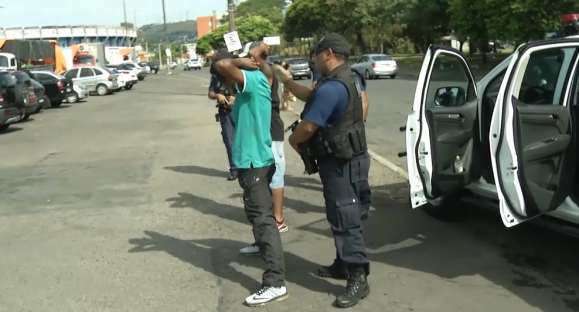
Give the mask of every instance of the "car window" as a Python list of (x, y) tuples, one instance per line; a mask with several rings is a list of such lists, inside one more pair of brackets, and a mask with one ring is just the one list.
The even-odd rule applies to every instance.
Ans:
[(102, 71), (96, 68), (93, 69), (96, 75), (101, 75), (104, 73)]
[(308, 61), (305, 59), (291, 59), (293, 60), (288, 60), (288, 62), (287, 63), (292, 65), (299, 64), (308, 64)]
[(11, 62), (11, 67), (16, 67), (16, 60), (15, 59), (11, 59), (10, 64)]
[(56, 80), (56, 78), (48, 74), (44, 73), (35, 73), (34, 75), (35, 79), (48, 82)]
[(564, 91), (565, 83), (571, 67), (571, 63), (575, 52), (575, 48), (558, 48), (539, 51), (532, 53), (529, 58), (518, 95), (518, 99), (524, 104), (539, 105), (563, 105)]
[(0, 67), (8, 67), (8, 58), (5, 56), (0, 56)]
[(80, 74), (80, 76), (81, 78), (86, 77), (90, 77), (94, 76), (94, 75), (93, 71), (89, 68), (82, 68)]
[(443, 107), (456, 107), (464, 105), (476, 99), (474, 88), (474, 83), (468, 75), (468, 71), (460, 58), (454, 55), (442, 53), (437, 56), (434, 62), (426, 95), (426, 108)]
[(77, 69), (73, 69), (69, 71), (65, 74), (65, 78), (71, 80), (69, 79), (73, 79), (76, 78), (79, 70)]
[(505, 71), (503, 71), (503, 72), (493, 78), (488, 84), (486, 88), (483, 92), (483, 98), (486, 104), (494, 105), (498, 96), (499, 91), (503, 80), (505, 75)]
[(392, 60), (392, 57), (385, 55), (376, 55), (378, 56), (373, 56), (371, 57), (373, 61), (385, 61)]

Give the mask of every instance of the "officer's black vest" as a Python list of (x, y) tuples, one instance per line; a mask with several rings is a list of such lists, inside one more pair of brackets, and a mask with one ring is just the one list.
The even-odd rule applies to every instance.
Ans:
[(334, 157), (339, 160), (347, 161), (358, 155), (364, 154), (367, 150), (365, 127), (363, 119), (363, 111), (361, 95), (355, 83), (356, 79), (355, 74), (350, 68), (347, 63), (336, 68), (318, 82), (312, 94), (307, 101), (302, 116), (306, 114), (311, 108), (315, 94), (322, 85), (330, 81), (337, 81), (341, 83), (346, 87), (348, 94), (348, 104), (346, 109), (339, 120), (330, 125), (325, 128), (320, 128), (314, 136), (308, 143), (308, 146), (318, 159), (326, 157)]

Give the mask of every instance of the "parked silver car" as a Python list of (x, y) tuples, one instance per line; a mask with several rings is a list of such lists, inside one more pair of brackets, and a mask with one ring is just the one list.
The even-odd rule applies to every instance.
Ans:
[(106, 95), (111, 93), (115, 90), (119, 88), (116, 75), (111, 74), (107, 71), (101, 68), (93, 66), (87, 66), (85, 67), (73, 68), (65, 73), (65, 78), (72, 80), (74, 84), (83, 87), (88, 91), (97, 93), (99, 95)]
[(293, 79), (301, 79), (305, 77), (305, 78), (310, 79), (312, 78), (312, 73), (310, 69), (308, 60), (304, 58), (293, 58), (285, 60), (289, 66), (289, 71), (291, 72)]
[(398, 65), (396, 61), (391, 58), (393, 57), (383, 54), (365, 54), (353, 64), (350, 66), (355, 70), (364, 75), (366, 79), (372, 79), (377, 78), (381, 76), (388, 76), (394, 79), (398, 72)]

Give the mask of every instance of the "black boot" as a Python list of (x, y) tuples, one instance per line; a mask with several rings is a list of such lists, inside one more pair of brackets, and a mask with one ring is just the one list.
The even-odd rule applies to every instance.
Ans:
[(330, 278), (344, 280), (348, 278), (348, 272), (346, 264), (337, 258), (330, 266), (321, 266), (315, 273), (317, 276), (325, 278)]
[(336, 298), (335, 305), (340, 308), (347, 308), (352, 307), (359, 303), (359, 301), (363, 299), (369, 295), (370, 289), (368, 284), (367, 279), (366, 271), (363, 266), (357, 266), (349, 269), (349, 277), (347, 283), (346, 292)]

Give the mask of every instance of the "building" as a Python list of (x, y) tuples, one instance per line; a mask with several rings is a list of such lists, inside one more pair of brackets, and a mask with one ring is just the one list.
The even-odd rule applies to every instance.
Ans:
[(219, 25), (219, 20), (216, 15), (212, 15), (214, 16), (203, 16), (197, 17), (196, 21), (197, 25), (197, 38), (199, 39), (215, 30)]
[(128, 47), (133, 46), (137, 38), (137, 32), (133, 26), (129, 24), (122, 26), (115, 27), (107, 26), (47, 26), (29, 27), (7, 28), (0, 28), (0, 40), (56, 40), (62, 48), (82, 43), (102, 43), (106, 46), (115, 46)]

